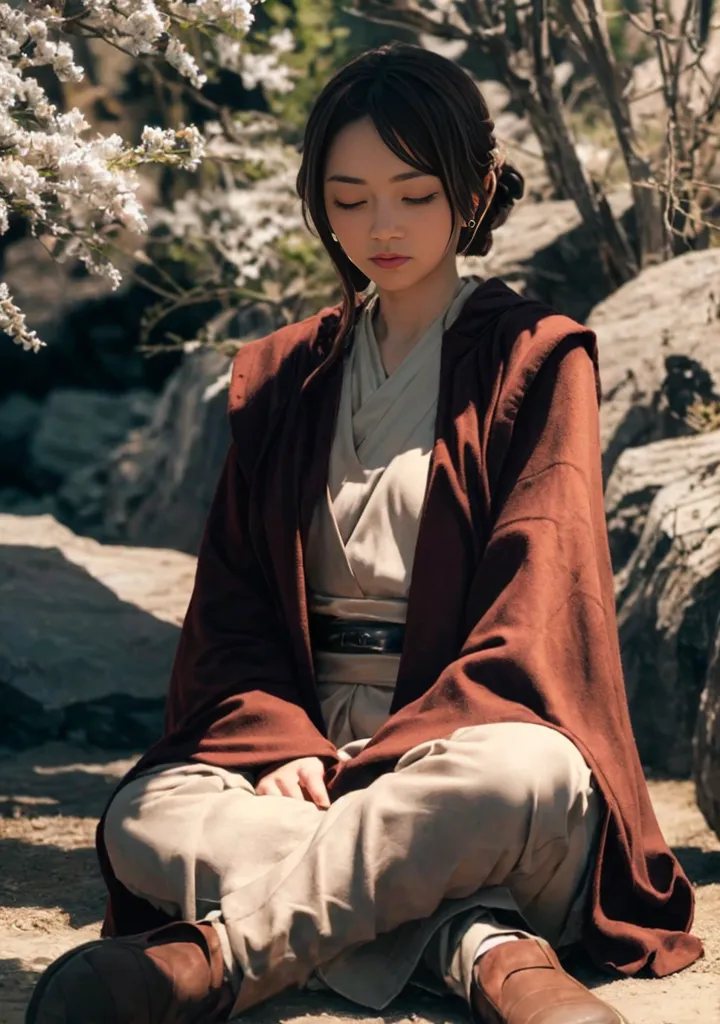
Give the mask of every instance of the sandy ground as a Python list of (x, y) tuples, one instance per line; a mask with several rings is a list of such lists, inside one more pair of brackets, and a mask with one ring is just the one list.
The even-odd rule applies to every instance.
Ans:
[[(115, 781), (132, 762), (132, 756), (110, 761), (107, 754), (55, 744), (33, 749), (18, 757), (0, 759), (0, 1024), (20, 1024), (34, 982), (45, 966), (63, 951), (98, 934), (104, 899), (93, 849), (94, 824)], [(697, 888), (696, 932), (706, 943), (706, 957), (682, 973), (665, 979), (606, 979), (581, 962), (575, 965), (574, 973), (622, 1012), (630, 1024), (720, 1024), (720, 842), (706, 826), (695, 805), (691, 782), (659, 781), (650, 783), (654, 803), (666, 836)], [(244, 1019), (259, 1024), (293, 1021), (298, 1024), (331, 1024), (335, 1021), (375, 1021), (456, 1024), (470, 1020), (463, 1005), (451, 997), (441, 1000), (411, 988), (382, 1015), (373, 1015), (353, 1004), (320, 994), (292, 993), (261, 1006)]]

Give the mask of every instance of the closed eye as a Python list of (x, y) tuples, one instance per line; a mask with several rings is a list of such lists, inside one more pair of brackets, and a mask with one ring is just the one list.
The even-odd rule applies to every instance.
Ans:
[[(402, 201), (415, 205), (426, 204), (432, 201), (438, 193), (436, 192), (424, 197), (416, 198), (405, 197)], [(351, 209), (356, 208), (363, 204), (364, 201), (360, 201), (352, 204), (346, 204), (334, 199), (334, 205), (342, 209)]]

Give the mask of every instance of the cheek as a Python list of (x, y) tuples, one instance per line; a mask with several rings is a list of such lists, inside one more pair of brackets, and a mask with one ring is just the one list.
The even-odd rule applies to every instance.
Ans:
[(347, 252), (355, 251), (358, 247), (364, 248), (367, 241), (368, 234), (372, 229), (372, 224), (364, 208), (346, 211), (337, 208), (328, 212), (328, 216), (332, 229), (341, 241)]
[(435, 204), (431, 204), (431, 211), (428, 216), (427, 224), (431, 229), (434, 242), (441, 248), (445, 245), (451, 233), (452, 227), (452, 220), (451, 209), (447, 203), (439, 203)]
[(333, 231), (338, 234), (341, 230), (345, 234), (348, 230), (352, 231), (353, 218), (351, 215), (354, 211), (349, 211), (338, 208), (333, 205), (332, 201), (326, 201), (326, 207), (327, 217)]

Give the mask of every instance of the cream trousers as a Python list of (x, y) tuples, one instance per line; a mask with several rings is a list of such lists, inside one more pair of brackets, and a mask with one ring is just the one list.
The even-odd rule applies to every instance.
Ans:
[(234, 1014), (289, 987), (328, 988), (371, 1009), (384, 1009), (409, 981), (438, 992), (447, 988), (468, 1000), (472, 967), (480, 940), (494, 934), (537, 934), (559, 951), (580, 941), (604, 807), (587, 765), (574, 744), (552, 728), (522, 722), (463, 727), (447, 738), (425, 742), (408, 751), (394, 768), (366, 788), (343, 795), (326, 810), (293, 798), (256, 795), (251, 775), (200, 764), (166, 765), (144, 774), (120, 790), (109, 807), (104, 837), (115, 876), (132, 892), (174, 915), (188, 920), (211, 919), (219, 931), (237, 993)]

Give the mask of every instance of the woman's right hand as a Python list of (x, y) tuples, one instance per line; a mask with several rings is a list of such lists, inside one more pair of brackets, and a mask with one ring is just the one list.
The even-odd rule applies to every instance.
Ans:
[(312, 756), (297, 759), (287, 763), (263, 776), (254, 788), (257, 795), (278, 795), (314, 802), (320, 809), (326, 809), (331, 805), (325, 782), (325, 765), (319, 757)]

